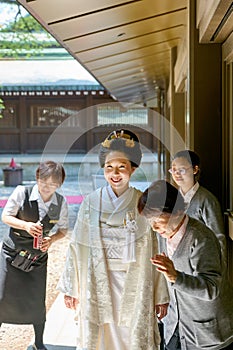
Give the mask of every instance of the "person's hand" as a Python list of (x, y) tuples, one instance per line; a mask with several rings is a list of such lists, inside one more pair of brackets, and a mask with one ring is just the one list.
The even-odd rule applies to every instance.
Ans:
[(158, 271), (164, 274), (164, 275), (168, 282), (175, 283), (176, 281), (177, 275), (177, 271), (175, 270), (174, 265), (171, 259), (168, 258), (165, 254), (166, 253), (161, 253), (163, 254), (158, 254), (153, 257), (150, 259), (153, 265), (154, 265), (157, 267), (157, 271)]
[(155, 309), (155, 313), (156, 313), (158, 319), (160, 320), (167, 315), (167, 311), (169, 303), (165, 303), (167, 304), (160, 304), (156, 305)]
[(65, 305), (67, 308), (73, 309), (75, 310), (76, 309), (79, 302), (80, 301), (76, 298), (66, 295), (64, 295), (64, 299)]
[(48, 237), (44, 237), (42, 241), (42, 243), (40, 247), (40, 249), (42, 252), (46, 252), (48, 250), (52, 243), (52, 241), (51, 237), (47, 236)]
[(26, 231), (33, 237), (35, 237), (41, 235), (43, 232), (43, 227), (39, 222), (35, 223), (31, 222), (26, 222)]

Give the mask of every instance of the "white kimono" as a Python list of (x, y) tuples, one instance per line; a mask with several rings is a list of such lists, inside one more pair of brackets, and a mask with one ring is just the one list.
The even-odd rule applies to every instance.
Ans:
[[(112, 189), (108, 186), (97, 190), (86, 197), (80, 207), (67, 255), (66, 265), (57, 288), (68, 295), (78, 298), (80, 302), (77, 312), (79, 330), (77, 349), (100, 350), (153, 350), (160, 344), (160, 339), (154, 305), (168, 303), (168, 295), (166, 282), (162, 274), (158, 273), (149, 260), (157, 251), (157, 239), (144, 217), (140, 216), (137, 212), (137, 202), (141, 192), (134, 188), (130, 188), (119, 197), (114, 196)], [(124, 223), (128, 212), (134, 212), (136, 224), (133, 229), (128, 226), (124, 228)], [(132, 234), (135, 239), (127, 240), (130, 244), (126, 244), (127, 235)], [(124, 256), (130, 262), (125, 262)]]

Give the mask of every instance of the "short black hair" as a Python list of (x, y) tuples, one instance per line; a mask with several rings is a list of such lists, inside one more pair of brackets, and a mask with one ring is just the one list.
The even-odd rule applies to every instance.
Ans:
[(200, 158), (198, 154), (193, 151), (189, 150), (183, 150), (178, 152), (173, 156), (173, 160), (177, 158), (181, 158), (181, 157), (186, 159), (193, 167), (198, 166), (199, 168), (200, 164)]
[(57, 182), (60, 186), (63, 184), (66, 175), (63, 166), (59, 163), (49, 160), (48, 161), (42, 162), (39, 165), (36, 171), (36, 180), (42, 179), (40, 180), (42, 180), (52, 177), (53, 181)]
[(198, 167), (198, 169), (196, 173), (194, 175), (194, 180), (196, 183), (199, 179), (200, 175), (200, 158), (198, 154), (193, 151), (189, 150), (181, 150), (183, 151), (178, 151), (173, 157), (172, 161), (176, 159), (177, 158), (183, 158), (187, 160), (193, 168)]
[(146, 217), (151, 217), (156, 212), (161, 212), (173, 214), (177, 214), (179, 212), (185, 212), (185, 205), (184, 200), (182, 196), (176, 188), (168, 182), (164, 180), (159, 180), (154, 182), (143, 192), (138, 201), (138, 210), (140, 214)]

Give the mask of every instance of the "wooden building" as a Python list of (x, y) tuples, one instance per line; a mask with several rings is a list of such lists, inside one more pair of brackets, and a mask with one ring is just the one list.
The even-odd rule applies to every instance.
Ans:
[(79, 153), (84, 154), (92, 149), (114, 128), (128, 127), (136, 132), (145, 147), (154, 152), (157, 151), (157, 137), (154, 136), (155, 120), (153, 116), (155, 109), (150, 109), (137, 105), (127, 106), (127, 108), (117, 102), (115, 102), (106, 90), (98, 84), (66, 85), (50, 85), (41, 86), (21, 85), (3, 85), (0, 89), (0, 97), (4, 100), (5, 108), (0, 119), (0, 154), (12, 153), (17, 154), (35, 154), (42, 153), (55, 130), (60, 130), (59, 142), (50, 152), (55, 153), (65, 151), (69, 153)]
[[(92, 105), (105, 103), (111, 101), (110, 97), (102, 87), (98, 85), (64, 85), (28, 86), (1, 86), (0, 95), (4, 101), (5, 107), (0, 120), (0, 153), (30, 153), (42, 153), (45, 145), (53, 131), (68, 118), (76, 115), (77, 119), (73, 126), (88, 127), (81, 124), (85, 122), (78, 118), (78, 112), (87, 108)], [(88, 135), (83, 135), (73, 146), (71, 151), (83, 153), (87, 152), (88, 139)]]

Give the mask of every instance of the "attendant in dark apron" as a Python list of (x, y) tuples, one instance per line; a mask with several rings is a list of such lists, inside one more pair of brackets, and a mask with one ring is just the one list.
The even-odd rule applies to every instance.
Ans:
[[(65, 198), (55, 191), (63, 184), (65, 177), (65, 171), (61, 164), (50, 161), (40, 163), (36, 171), (36, 176), (37, 184), (32, 187), (18, 185), (9, 198), (2, 214), (2, 221), (6, 224), (10, 226), (9, 234), (4, 238), (0, 255), (0, 323), (23, 324), (33, 324), (35, 335), (35, 342), (33, 346), (34, 350), (46, 350), (43, 340), (43, 335), (46, 318), (45, 298), (46, 294), (46, 283), (48, 250), (52, 243), (66, 235), (68, 230), (68, 207)], [(51, 231), (55, 225), (56, 230)]]

